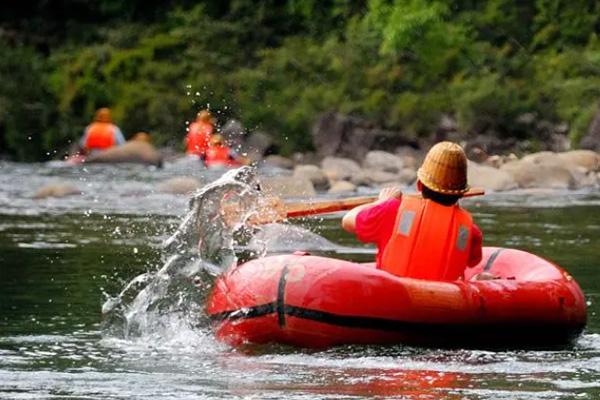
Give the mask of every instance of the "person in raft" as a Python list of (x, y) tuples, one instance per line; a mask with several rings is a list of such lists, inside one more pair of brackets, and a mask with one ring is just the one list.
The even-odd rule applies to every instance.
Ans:
[(226, 167), (236, 167), (248, 164), (248, 160), (238, 154), (226, 144), (222, 136), (218, 134), (216, 134), (211, 137), (209, 146), (206, 150), (204, 158), (204, 162), (207, 168)]
[(482, 232), (473, 222), (470, 213), (460, 207), (457, 202), (468, 189), (467, 180), (467, 160), (464, 150), (458, 145), (451, 142), (440, 142), (431, 148), (417, 174), (417, 188), (421, 193), (423, 198), (404, 196), (398, 188), (390, 187), (382, 189), (376, 202), (354, 208), (343, 217), (342, 226), (348, 232), (355, 233), (358, 239), (364, 242), (376, 244), (378, 250), (376, 260), (377, 267), (398, 276), (432, 280), (449, 281), (461, 279), (467, 266), (472, 267), (479, 263), (482, 257)]
[(212, 117), (208, 110), (203, 110), (198, 113), (195, 121), (190, 124), (185, 140), (186, 148), (186, 154), (196, 156), (203, 160), (208, 149), (210, 140), (214, 132), (214, 125)]
[(110, 108), (99, 108), (95, 114), (94, 121), (86, 127), (84, 134), (80, 141), (80, 148), (83, 150), (84, 154), (90, 154), (107, 149), (111, 147), (121, 145), (125, 143), (125, 139), (119, 127), (113, 124)]

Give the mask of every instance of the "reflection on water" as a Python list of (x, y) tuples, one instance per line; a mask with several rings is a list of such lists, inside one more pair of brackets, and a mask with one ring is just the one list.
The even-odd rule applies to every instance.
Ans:
[[(589, 301), (589, 324), (586, 332), (573, 347), (550, 351), (511, 351), (441, 350), (394, 346), (347, 346), (318, 352), (277, 346), (262, 346), (238, 352), (216, 342), (204, 324), (190, 325), (170, 311), (160, 318), (161, 324), (144, 329), (141, 335), (127, 336), (102, 332), (101, 306), (107, 295), (116, 295), (137, 275), (157, 272), (164, 264), (162, 244), (176, 229), (187, 208), (187, 198), (150, 192), (158, 179), (153, 173), (168, 175), (169, 171), (89, 171), (97, 177), (90, 187), (99, 191), (72, 198), (36, 201), (28, 197), (43, 180), (69, 177), (78, 182), (81, 172), (41, 169), (38, 175), (30, 165), (10, 165), (12, 177), (2, 176), (0, 184), (0, 399), (66, 398), (87, 399), (285, 398), (308, 399), (316, 398), (489, 399), (600, 399), (600, 305), (600, 254), (596, 244), (600, 229), (600, 209), (596, 193), (578, 195), (576, 202), (589, 202), (569, 207), (571, 193), (547, 200), (562, 204), (562, 208), (536, 207), (538, 202), (520, 204), (518, 199), (501, 198), (502, 206), (471, 200), (470, 207), (484, 231), (486, 244), (523, 248), (553, 260), (567, 268), (580, 283)], [(302, 228), (322, 235), (317, 237), (296, 232), (298, 246), (319, 254), (364, 261), (373, 258), (373, 248), (360, 244), (339, 229), (339, 215), (301, 221)], [(271, 252), (291, 250), (289, 241), (273, 239), (287, 236), (277, 227), (256, 246)], [(206, 294), (206, 287), (189, 286), (190, 294)], [(182, 301), (182, 305), (196, 303), (202, 316), (200, 297)], [(171, 301), (177, 295), (165, 293)]]

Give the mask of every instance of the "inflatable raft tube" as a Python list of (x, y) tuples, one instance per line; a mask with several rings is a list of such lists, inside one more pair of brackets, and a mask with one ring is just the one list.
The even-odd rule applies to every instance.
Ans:
[[(235, 347), (251, 344), (276, 343), (315, 348), (347, 344), (388, 344), (397, 343), (426, 346), (499, 348), (544, 347), (567, 344), (583, 330), (587, 319), (585, 298), (579, 286), (569, 274), (554, 264), (530, 253), (513, 249), (487, 247), (483, 249), (482, 263), (467, 270), (465, 280), (446, 282), (401, 278), (375, 268), (374, 264), (361, 264), (299, 253), (267, 257), (250, 261), (229, 270), (217, 280), (207, 303), (207, 311), (218, 339)], [(485, 270), (501, 278), (487, 281), (470, 281), (471, 276)]]

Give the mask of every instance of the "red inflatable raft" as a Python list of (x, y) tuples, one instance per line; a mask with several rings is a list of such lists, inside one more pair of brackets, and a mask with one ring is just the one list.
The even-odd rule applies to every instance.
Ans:
[[(586, 303), (581, 289), (569, 274), (557, 266), (535, 255), (520, 250), (484, 247), (482, 263), (466, 271), (465, 281), (441, 282), (397, 277), (375, 268), (373, 264), (359, 264), (346, 261), (300, 254), (272, 256), (254, 260), (233, 268), (218, 279), (208, 300), (207, 310), (219, 339), (233, 346), (273, 342), (308, 347), (323, 347), (346, 344), (400, 343), (433, 346), (502, 347), (541, 347), (567, 343), (582, 331), (586, 323)], [(485, 281), (469, 281), (470, 277), (482, 271), (488, 271), (501, 279)]]

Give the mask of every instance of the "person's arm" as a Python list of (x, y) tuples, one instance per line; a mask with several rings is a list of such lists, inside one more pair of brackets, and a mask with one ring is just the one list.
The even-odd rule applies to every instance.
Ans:
[(358, 214), (362, 211), (372, 207), (380, 204), (390, 199), (395, 198), (401, 198), (402, 194), (401, 190), (397, 187), (391, 186), (393, 187), (386, 187), (381, 190), (377, 201), (356, 207), (348, 212), (342, 219), (342, 228), (350, 233), (356, 233), (356, 221)]
[(125, 143), (125, 139), (123, 134), (118, 126), (114, 125), (114, 136), (116, 145), (121, 145)]
[(477, 265), (481, 261), (482, 257), (482, 247), (483, 235), (481, 229), (477, 225), (473, 224), (472, 229), (472, 234), (470, 252), (469, 258), (467, 263), (468, 267), (473, 267)]

